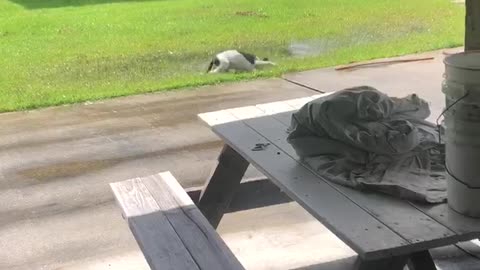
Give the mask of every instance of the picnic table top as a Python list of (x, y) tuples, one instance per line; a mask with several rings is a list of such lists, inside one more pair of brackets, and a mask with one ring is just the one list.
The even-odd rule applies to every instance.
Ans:
[[(447, 204), (425, 205), (398, 199), (381, 194), (362, 192), (327, 181), (301, 161), (292, 147), (286, 140), (291, 114), (307, 102), (322, 95), (314, 96), (205, 113), (198, 115), (227, 144), (253, 165), (348, 245), (364, 259), (375, 259), (406, 254), (474, 239), (480, 237), (480, 219), (469, 218), (459, 214), (450, 209)], [(254, 147), (258, 144), (269, 145), (260, 151)]]

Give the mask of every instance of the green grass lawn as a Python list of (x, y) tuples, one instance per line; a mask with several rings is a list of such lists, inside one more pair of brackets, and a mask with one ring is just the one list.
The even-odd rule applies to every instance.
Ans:
[[(0, 0), (0, 111), (10, 111), (176, 88), (260, 77), (277, 76), (285, 72), (302, 70), (382, 57), (398, 55), (461, 45), (463, 40), (464, 19), (464, 7), (445, 0), (209, 0), (110, 0)], [(205, 71), (212, 55), (217, 51), (236, 48), (270, 58), (279, 64), (276, 68), (247, 74), (206, 75)]]

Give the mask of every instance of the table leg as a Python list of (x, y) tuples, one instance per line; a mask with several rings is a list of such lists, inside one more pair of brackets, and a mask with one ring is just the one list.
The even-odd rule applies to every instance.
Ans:
[(437, 269), (431, 256), (428, 250), (418, 252), (411, 254), (408, 264), (409, 270), (435, 270)]
[(244, 158), (228, 145), (225, 145), (218, 159), (218, 165), (204, 188), (197, 206), (213, 227), (216, 228), (228, 207), (248, 167), (249, 163)]
[(407, 264), (408, 256), (397, 256), (399, 257), (394, 257), (381, 259), (377, 260), (372, 260), (366, 261), (359, 258), (357, 260), (354, 267), (355, 270), (403, 270), (406, 264)]

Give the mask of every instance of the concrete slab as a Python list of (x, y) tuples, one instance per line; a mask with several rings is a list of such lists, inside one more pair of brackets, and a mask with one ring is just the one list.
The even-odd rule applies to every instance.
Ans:
[[(351, 269), (356, 258), (356, 253), (347, 246), (296, 203), (287, 204), (263, 208), (227, 215), (219, 227), (219, 231), (230, 247), (247, 269), (313, 269), (335, 270), (346, 269)], [(251, 252), (254, 246), (255, 252)]]
[[(279, 79), (205, 87), (192, 91), (181, 91), (122, 98), (86, 105), (66, 106), (27, 112), (0, 114), (0, 193), (0, 225), (0, 269), (63, 269), (72, 263), (82, 269), (99, 267), (105, 270), (107, 265), (125, 267), (128, 263), (119, 264), (116, 260), (122, 256), (128, 258), (133, 250), (138, 258), (138, 250), (114, 203), (108, 183), (167, 170), (172, 171), (185, 187), (202, 185), (214, 166), (222, 144), (216, 136), (196, 118), (197, 113), (312, 95), (310, 91)], [(249, 170), (249, 176), (259, 176), (255, 170)], [(134, 261), (132, 269), (139, 269)], [(113, 256), (112, 261), (104, 261)]]
[(333, 68), (315, 70), (285, 75), (284, 79), (322, 91), (327, 92), (334, 91), (355, 86), (366, 85), (372, 86), (392, 96), (402, 97), (412, 93), (416, 93), (421, 97), (429, 101), (432, 113), (429, 120), (434, 122), (442, 110), (445, 102), (443, 93), (441, 91), (441, 85), (444, 69), (443, 60), (446, 53), (451, 53), (461, 51), (461, 48), (451, 49), (406, 56), (388, 59), (375, 60), (375, 62), (394, 60), (434, 57), (433, 60), (406, 63), (382, 64), (338, 71)]
[[(282, 205), (243, 212), (229, 215), (223, 220), (219, 229), (227, 243), (247, 269), (259, 269), (263, 270), (270, 269), (315, 270), (352, 270), (357, 257), (355, 253), (323, 226), (307, 213), (296, 203), (290, 203)], [(461, 244), (462, 250), (455, 246), (450, 246), (432, 250), (432, 255), (439, 270), (480, 270), (480, 247), (476, 244), (467, 242)], [(255, 247), (255, 252), (252, 252), (252, 247)]]
[[(295, 202), (286, 204), (229, 214), (225, 216), (218, 230), (228, 245), (247, 269), (264, 270), (278, 269), (307, 270), (352, 270), (357, 257), (355, 253), (306, 212)], [(62, 265), (61, 269), (68, 270), (94, 270), (111, 269), (134, 270), (148, 270), (149, 268), (138, 249), (123, 250), (115, 246), (116, 252), (106, 253), (90, 256), (85, 260), (78, 260)], [(450, 246), (433, 250), (432, 253), (439, 270), (480, 270), (480, 260), (473, 256), (480, 256), (479, 247), (472, 243), (462, 244), (471, 254), (466, 253), (455, 246)]]

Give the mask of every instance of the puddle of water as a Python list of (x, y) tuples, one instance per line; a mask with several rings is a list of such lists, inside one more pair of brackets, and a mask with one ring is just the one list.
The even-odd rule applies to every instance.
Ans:
[(287, 50), (289, 55), (296, 57), (300, 57), (315, 56), (325, 54), (342, 46), (341, 42), (336, 40), (328, 39), (318, 39), (320, 40), (298, 41), (294, 41), (289, 45)]
[(370, 44), (378, 42), (383, 42), (400, 38), (405, 37), (412, 33), (419, 33), (428, 32), (428, 29), (422, 24), (417, 22), (413, 22), (405, 25), (401, 28), (391, 32), (380, 32), (374, 29), (361, 29), (352, 31), (350, 35), (341, 37), (316, 39), (312, 40), (294, 41), (287, 46), (287, 54), (294, 57), (300, 57), (317, 56), (329, 53), (337, 49), (346, 47)]

